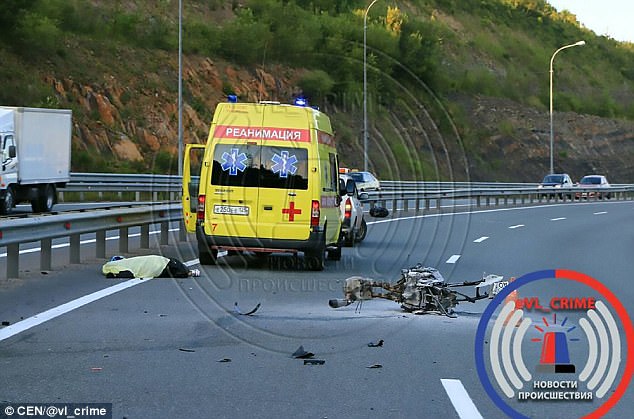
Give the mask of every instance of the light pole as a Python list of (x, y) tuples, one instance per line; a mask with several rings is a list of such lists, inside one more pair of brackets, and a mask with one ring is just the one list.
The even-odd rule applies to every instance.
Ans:
[(368, 172), (368, 133), (367, 110), (367, 18), (370, 8), (379, 0), (373, 0), (366, 9), (364, 15), (364, 26), (363, 49), (363, 134), (364, 156), (364, 171)]
[(553, 121), (553, 64), (556, 54), (565, 49), (572, 47), (585, 45), (585, 41), (582, 40), (570, 45), (566, 45), (556, 50), (553, 54), (550, 61), (550, 170), (550, 174), (554, 174), (553, 154), (554, 144)]
[(183, 171), (183, 137), (182, 114), (182, 0), (179, 0), (179, 33), (178, 37), (179, 41), (178, 52), (178, 175), (182, 177)]

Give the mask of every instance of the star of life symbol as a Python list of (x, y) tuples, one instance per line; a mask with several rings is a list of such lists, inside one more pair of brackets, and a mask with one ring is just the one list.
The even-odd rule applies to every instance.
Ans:
[(297, 172), (297, 168), (295, 165), (298, 161), (295, 155), (291, 155), (290, 158), (288, 151), (281, 151), (281, 155), (275, 154), (271, 160), (275, 163), (271, 169), (273, 173), (279, 173), (280, 178), (286, 178), (290, 172), (291, 176)]
[(244, 153), (239, 153), (239, 148), (232, 148), (230, 153), (224, 152), (222, 156), (223, 161), (221, 165), (223, 171), (229, 171), (229, 175), (234, 176), (238, 174), (238, 171), (243, 172), (247, 167), (245, 163), (249, 158)]

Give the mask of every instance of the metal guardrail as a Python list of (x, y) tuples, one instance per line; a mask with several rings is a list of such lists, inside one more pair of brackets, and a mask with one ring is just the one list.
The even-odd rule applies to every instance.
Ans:
[[(137, 196), (141, 193), (151, 193), (168, 192), (172, 194), (180, 194), (182, 185), (181, 177), (176, 175), (132, 174), (86, 173), (71, 173), (70, 180), (66, 187), (59, 190), (61, 194), (65, 192), (77, 192), (81, 193), (92, 192), (135, 192)], [(537, 188), (538, 183), (475, 182), (430, 181), (380, 181), (381, 191), (432, 191), (491, 189), (502, 190), (525, 188)], [(611, 185), (615, 187), (624, 187), (632, 185)], [(170, 200), (174, 200), (174, 196), (170, 195)]]
[(70, 180), (65, 187), (58, 190), (59, 199), (60, 203), (65, 201), (65, 193), (69, 193), (76, 192), (80, 194), (80, 200), (83, 201), (85, 193), (94, 192), (101, 194), (108, 192), (116, 192), (120, 197), (124, 192), (135, 193), (135, 201), (141, 201), (141, 193), (151, 194), (151, 198), (154, 202), (159, 200), (159, 194), (167, 194), (167, 200), (171, 201), (175, 200), (181, 191), (182, 184), (180, 176), (172, 175), (140, 174), (120, 174), (98, 173), (71, 173)]
[[(96, 233), (96, 258), (106, 258), (106, 233), (110, 230), (119, 230), (119, 252), (123, 254), (128, 252), (128, 228), (133, 227), (140, 227), (140, 248), (149, 248), (150, 225), (160, 224), (160, 245), (168, 244), (169, 222), (182, 220), (181, 205), (163, 204), (161, 205), (147, 205), (105, 210), (93, 210), (44, 215), (8, 220), (0, 227), (0, 247), (7, 247), (7, 278), (17, 278), (19, 274), (20, 244), (40, 242), (41, 251), (40, 266), (41, 270), (50, 270), (52, 262), (52, 239), (69, 237), (70, 245), (69, 263), (80, 263), (80, 234)], [(185, 232), (179, 229), (179, 240), (185, 240)]]
[[(503, 205), (515, 204), (526, 204), (546, 202), (569, 202), (578, 199), (585, 199), (596, 200), (606, 198), (608, 194), (610, 198), (623, 200), (634, 199), (634, 185), (606, 188), (583, 188), (579, 187), (565, 188), (514, 188), (504, 189), (498, 188), (456, 189), (425, 191), (414, 190), (368, 192), (369, 198), (363, 201), (369, 203), (371, 207), (379, 205), (393, 210), (400, 209), (408, 212), (410, 202), (414, 201), (415, 210), (418, 211), (422, 208), (429, 210), (431, 206), (431, 201), (436, 201), (436, 208), (440, 208), (443, 200), (470, 199), (475, 199), (475, 205), (478, 209), (481, 205), (489, 206), (493, 203), (497, 206), (501, 201)], [(402, 208), (398, 207), (398, 202), (402, 202)], [(391, 208), (386, 204), (391, 201)]]
[(380, 186), (382, 190), (414, 189), (415, 190), (436, 190), (459, 189), (473, 189), (486, 188), (501, 189), (516, 188), (537, 187), (539, 183), (514, 183), (492, 182), (488, 182), (434, 181), (380, 181)]

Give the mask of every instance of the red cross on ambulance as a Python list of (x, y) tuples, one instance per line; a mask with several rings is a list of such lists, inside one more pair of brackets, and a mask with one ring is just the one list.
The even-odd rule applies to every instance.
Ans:
[(302, 213), (302, 209), (296, 209), (295, 206), (295, 202), (290, 202), (289, 204), (289, 208), (283, 208), (282, 211), (283, 214), (288, 214), (289, 218), (288, 219), (289, 222), (294, 222), (295, 220), (295, 215), (298, 214), (298, 215)]

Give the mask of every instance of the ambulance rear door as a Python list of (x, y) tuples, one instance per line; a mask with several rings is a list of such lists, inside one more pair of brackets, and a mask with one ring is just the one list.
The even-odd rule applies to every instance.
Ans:
[(205, 149), (205, 145), (193, 144), (187, 144), (184, 151), (184, 155), (182, 179), (182, 204), (183, 216), (185, 227), (188, 232), (195, 232), (197, 215), (197, 209), (200, 180), (201, 165), (203, 160)]
[(311, 143), (309, 112), (305, 108), (282, 105), (266, 105), (263, 116), (260, 176), (260, 193), (258, 207), (258, 220), (257, 235), (261, 238), (272, 239), (307, 240), (310, 233), (311, 209), (312, 201), (309, 181), (310, 159), (316, 158), (316, 143)]
[(211, 228), (205, 231), (211, 235), (252, 238), (257, 237), (259, 186), (260, 149), (259, 129), (262, 123), (262, 106), (255, 106), (251, 104), (227, 104), (217, 110), (211, 141), (213, 149), (211, 157), (211, 181), (207, 188), (206, 203), (207, 217)]

